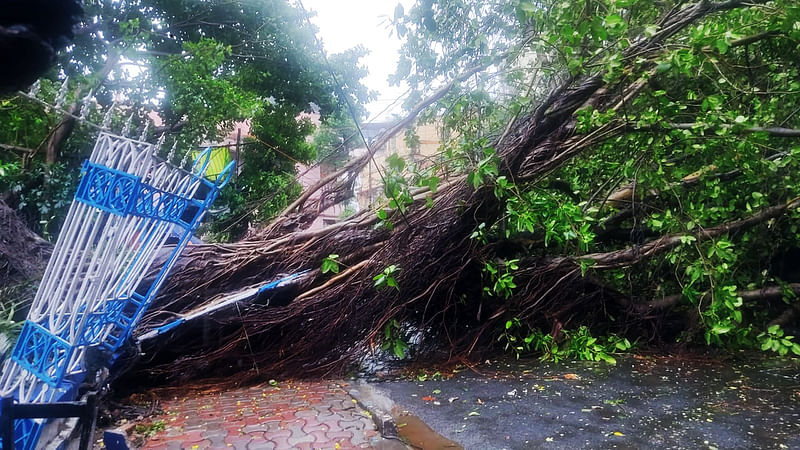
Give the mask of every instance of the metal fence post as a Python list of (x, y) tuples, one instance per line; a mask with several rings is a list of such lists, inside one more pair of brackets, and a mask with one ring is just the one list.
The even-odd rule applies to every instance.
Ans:
[(94, 433), (98, 407), (97, 400), (97, 393), (92, 392), (87, 394), (86, 399), (86, 407), (84, 415), (81, 419), (83, 423), (79, 448), (82, 450), (88, 450), (92, 448), (91, 443)]
[(0, 401), (0, 432), (3, 442), (2, 449), (13, 450), (14, 448), (14, 417), (13, 413), (14, 399), (11, 397), (3, 397)]

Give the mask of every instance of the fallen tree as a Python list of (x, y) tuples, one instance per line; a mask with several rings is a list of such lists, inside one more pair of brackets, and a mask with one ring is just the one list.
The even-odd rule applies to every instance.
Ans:
[[(742, 301), (759, 301), (758, 291), (774, 299), (784, 279), (753, 277), (747, 294), (737, 295), (735, 282), (748, 286), (731, 268), (737, 259), (764, 260), (756, 255), (766, 236), (782, 234), (782, 248), (796, 241), (798, 199), (793, 174), (796, 152), (789, 151), (773, 171), (792, 183), (731, 202), (731, 209), (700, 215), (703, 200), (679, 182), (691, 164), (705, 164), (717, 145), (726, 145), (751, 135), (758, 146), (774, 150), (776, 140), (795, 137), (793, 133), (771, 133), (771, 124), (748, 125), (736, 115), (726, 122), (721, 113), (708, 120), (715, 106), (699, 106), (699, 96), (718, 88), (718, 82), (701, 79), (689, 82), (679, 60), (688, 54), (702, 60), (689, 67), (704, 76), (718, 70), (727, 86), (741, 80), (718, 68), (745, 59), (747, 69), (736, 68), (737, 75), (757, 86), (761, 82), (751, 55), (708, 49), (718, 38), (697, 31), (729, 26), (729, 20), (760, 38), (738, 38), (741, 48), (760, 45), (760, 59), (776, 62), (782, 49), (795, 48), (795, 40), (775, 31), (757, 28), (767, 22), (782, 28), (782, 2), (732, 0), (673, 6), (650, 25), (628, 9), (606, 16), (595, 40), (580, 36), (581, 23), (594, 24), (590, 9), (563, 19), (558, 29), (573, 19), (567, 42), (554, 42), (545, 36), (549, 29), (523, 14), (522, 23), (528, 25), (522, 42), (545, 41), (557, 56), (572, 41), (584, 59), (549, 78), (553, 87), (533, 105), (503, 116), (506, 122), (464, 156), (470, 163), (440, 169), (441, 178), (426, 176), (388, 190), (386, 203), (318, 231), (305, 230), (319, 207), (305, 204), (309, 191), (264, 229), (239, 243), (191, 246), (140, 327), (140, 335), (227, 295), (291, 274), (309, 270), (283, 298), (237, 305), (233, 313), (210, 317), (203, 326), (170, 334), (148, 349), (134, 372), (171, 380), (238, 373), (237, 381), (266, 374), (299, 376), (336, 373), (382, 343), (413, 340), (419, 357), (468, 358), (497, 349), (498, 336), (521, 342), (534, 327), (549, 330), (556, 340), (561, 329), (586, 325), (600, 333), (616, 332), (645, 339), (698, 338), (723, 346), (729, 336), (753, 334), (765, 319), (757, 315), (742, 318)], [(620, 212), (606, 203), (619, 185), (642, 186), (642, 192), (669, 192), (664, 195), (627, 195), (630, 214), (608, 225), (624, 230), (628, 240), (593, 241), (592, 229)], [(390, 132), (395, 134), (435, 102), (452, 101), (452, 82), (417, 104)], [(370, 152), (312, 188), (338, 183), (370, 162)], [(484, 67), (472, 65), (453, 80), (466, 81)], [(685, 108), (664, 103), (660, 98), (683, 99), (692, 91)], [(676, 327), (669, 311), (682, 302), (689, 308), (675, 312), (682, 322)], [(331, 275), (318, 270), (326, 259), (337, 269)], [(706, 177), (703, 192), (714, 188), (720, 177)], [(730, 109), (750, 98), (740, 92), (738, 101), (728, 100)], [(721, 167), (742, 162), (735, 157), (717, 162)], [(689, 126), (684, 114), (705, 115)], [(743, 183), (756, 184), (750, 166), (740, 169), (751, 174)], [(707, 152), (691, 147), (699, 141), (709, 148)], [(733, 245), (742, 245), (741, 255), (731, 255)], [(586, 167), (594, 158), (596, 179)], [(656, 154), (680, 146), (688, 151)], [(664, 216), (674, 210), (683, 212), (681, 217)], [(645, 180), (644, 166), (656, 174)], [(543, 218), (545, 201), (554, 204)], [(662, 169), (679, 162), (682, 170)], [(789, 114), (783, 122), (798, 122)]]
[(46, 241), (36, 234), (32, 232), (13, 210), (0, 199), (0, 285), (9, 285), (23, 280), (39, 278), (52, 251), (52, 244)]

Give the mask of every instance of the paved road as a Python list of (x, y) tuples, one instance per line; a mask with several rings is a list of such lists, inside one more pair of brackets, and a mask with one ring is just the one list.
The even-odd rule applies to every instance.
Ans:
[(165, 429), (152, 436), (143, 447), (147, 449), (204, 449), (211, 448), (256, 449), (333, 449), (370, 448), (378, 437), (373, 423), (366, 412), (360, 409), (346, 392), (346, 383), (321, 382), (281, 382), (274, 385), (267, 384), (248, 388), (192, 395), (168, 400), (163, 403), (164, 416), (154, 417), (150, 421), (163, 421)]
[[(401, 380), (369, 383), (394, 401), (396, 410), (406, 410), (420, 418), (437, 432), (469, 449), (591, 448), (728, 449), (777, 449), (800, 448), (800, 373), (797, 362), (737, 364), (624, 357), (615, 366), (599, 363), (575, 362), (556, 365), (536, 361), (479, 366), (480, 376), (470, 371), (461, 372), (451, 379), (425, 382)], [(398, 416), (398, 426), (402, 427), (403, 417)]]

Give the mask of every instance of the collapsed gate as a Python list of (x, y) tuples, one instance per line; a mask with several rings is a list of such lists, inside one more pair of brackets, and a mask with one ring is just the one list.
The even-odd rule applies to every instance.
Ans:
[[(11, 355), (5, 363), (0, 380), (0, 396), (9, 397), (20, 403), (49, 403), (75, 400), (82, 382), (95, 383), (87, 354), (104, 355), (108, 366), (119, 357), (121, 348), (152, 301), (173, 265), (199, 225), (205, 213), (231, 175), (235, 163), (231, 162), (211, 181), (206, 177), (211, 159), (211, 148), (200, 153), (189, 172), (157, 157), (155, 145), (101, 132), (90, 157), (83, 165), (82, 178), (27, 318)], [(27, 419), (15, 422), (15, 448), (34, 449), (47, 421)]]

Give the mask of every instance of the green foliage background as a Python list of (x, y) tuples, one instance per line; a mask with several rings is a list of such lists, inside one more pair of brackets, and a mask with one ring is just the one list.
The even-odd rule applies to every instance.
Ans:
[[(581, 271), (627, 303), (629, 310), (644, 311), (658, 300), (673, 298), (665, 314), (660, 310), (652, 313), (680, 323), (656, 325), (656, 340), (735, 348), (765, 348), (781, 353), (800, 350), (791, 338), (781, 342), (777, 329), (764, 330), (780, 313), (796, 307), (800, 279), (798, 255), (800, 214), (794, 207), (770, 220), (751, 219), (772, 206), (795, 205), (800, 193), (800, 133), (800, 9), (796, 2), (777, 0), (721, 11), (705, 17), (665, 43), (654, 58), (622, 58), (632, 43), (658, 33), (660, 16), (688, 7), (682, 3), (643, 0), (543, 1), (478, 2), (466, 0), (418, 1), (408, 12), (398, 5), (393, 21), (396, 33), (405, 39), (396, 80), (406, 80), (415, 90), (409, 104), (431, 92), (431, 80), (448, 79), (474, 65), (488, 65), (488, 69), (460, 84), (422, 118), (441, 122), (447, 134), (439, 176), (465, 171), (475, 190), (490, 186), (506, 208), (499, 221), (479, 224), (472, 238), (485, 248), (484, 299), (515, 305), (517, 267), (542, 257), (566, 257), (580, 264)], [(509, 122), (531, 112), (566, 78), (599, 73), (607, 83), (642, 83), (642, 91), (615, 111), (584, 105), (576, 113), (575, 134), (589, 138), (593, 145), (562, 167), (531, 180), (500, 166), (494, 147)], [(508, 350), (528, 351), (548, 335), (540, 330), (559, 329), (546, 317), (528, 316), (521, 306), (498, 334)], [(670, 251), (613, 269), (593, 269), (593, 257), (640, 246), (666, 236), (681, 236), (681, 244)], [(753, 223), (710, 239), (697, 239), (704, 230), (746, 219)], [(635, 324), (613, 323), (619, 318), (600, 314), (587, 324), (599, 329), (632, 329)], [(578, 319), (552, 335), (570, 341), (589, 332)], [(769, 298), (756, 294), (776, 285), (783, 294)], [(766, 128), (783, 128), (787, 133), (769, 133)]]
[[(366, 51), (359, 47), (328, 57), (339, 84), (335, 83), (303, 9), (282, 0), (228, 2), (155, 0), (105, 1), (85, 3), (85, 22), (77, 29), (74, 44), (61, 54), (58, 64), (41, 80), (40, 98), (52, 102), (65, 75), (70, 77), (66, 107), (90, 94), (100, 106), (89, 113), (89, 120), (100, 124), (103, 112), (118, 102), (113, 128), (118, 132), (129, 113), (134, 112), (134, 136), (144, 128), (145, 112), (155, 112), (164, 123), (157, 131), (153, 126), (147, 139), (154, 142), (160, 132), (167, 132), (164, 154), (176, 142), (179, 157), (205, 142), (215, 142), (230, 132), (237, 121), (249, 120), (254, 139), (242, 147), (241, 174), (218, 206), (219, 221), (211, 227), (219, 239), (238, 236), (252, 223), (266, 220), (280, 210), (300, 190), (294, 179), (296, 162), (311, 163), (317, 156), (316, 149), (305, 141), (316, 128), (309, 120), (297, 120), (302, 114), (318, 114), (324, 125), (330, 117), (340, 117), (345, 98), (361, 113), (371, 94), (359, 81), (367, 72), (358, 62)], [(0, 145), (0, 189), (5, 199), (22, 213), (35, 231), (55, 235), (74, 190), (78, 166), (90, 151), (97, 131), (80, 123), (59, 142), (55, 160), (44, 162), (44, 145), (63, 117), (19, 95), (0, 99)], [(33, 150), (27, 153), (8, 146)]]

